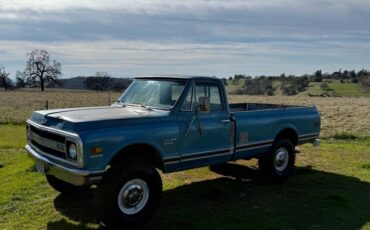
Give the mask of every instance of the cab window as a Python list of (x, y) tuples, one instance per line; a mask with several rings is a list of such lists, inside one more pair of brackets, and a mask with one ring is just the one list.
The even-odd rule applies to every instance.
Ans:
[(198, 106), (200, 97), (208, 97), (210, 98), (211, 108), (211, 112), (222, 111), (224, 111), (224, 107), (222, 103), (221, 91), (219, 86), (217, 85), (219, 84), (209, 83), (196, 83), (195, 86), (195, 90), (191, 89), (188, 93), (188, 94), (182, 106), (182, 111), (194, 111), (194, 109)]

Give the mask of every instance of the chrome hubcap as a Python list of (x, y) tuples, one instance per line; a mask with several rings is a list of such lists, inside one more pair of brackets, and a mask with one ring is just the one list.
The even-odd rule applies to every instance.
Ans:
[(286, 148), (282, 147), (276, 151), (274, 161), (274, 165), (276, 170), (281, 172), (281, 171), (285, 170), (288, 165), (289, 160), (289, 156), (288, 151)]
[(145, 181), (144, 181), (140, 179), (134, 179), (125, 183), (122, 187), (119, 193), (118, 198), (118, 204), (121, 211), (126, 214), (131, 215), (135, 214), (139, 212), (144, 208), (147, 203), (149, 196), (149, 189)]

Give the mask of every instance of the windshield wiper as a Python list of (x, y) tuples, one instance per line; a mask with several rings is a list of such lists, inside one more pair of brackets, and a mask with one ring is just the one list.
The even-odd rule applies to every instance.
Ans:
[(144, 108), (148, 110), (148, 111), (152, 111), (153, 109), (152, 107), (144, 104), (142, 102), (138, 103), (127, 103), (124, 101), (122, 101), (118, 100), (113, 102), (118, 103), (123, 107), (130, 106), (139, 106)]
[(142, 103), (139, 103), (140, 106), (147, 109), (148, 111), (152, 111), (153, 109), (153, 108)]
[(127, 105), (128, 104), (124, 103), (124, 101), (117, 100), (113, 102), (118, 103), (123, 107), (126, 107)]

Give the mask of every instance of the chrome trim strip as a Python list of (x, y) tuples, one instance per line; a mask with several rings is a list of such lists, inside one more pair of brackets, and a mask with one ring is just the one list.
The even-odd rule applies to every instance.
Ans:
[(317, 139), (317, 136), (311, 136), (313, 137), (299, 138), (299, 141), (312, 140)]
[(164, 164), (167, 165), (184, 162), (200, 159), (210, 158), (215, 157), (217, 157), (225, 155), (229, 155), (233, 154), (232, 149), (226, 148), (225, 149), (221, 149), (212, 151), (205, 151), (194, 153), (188, 154), (183, 157), (176, 156), (168, 157), (164, 158)]
[(250, 146), (252, 147), (256, 145), (261, 145), (265, 144), (269, 143), (267, 144), (272, 144), (273, 142), (273, 140), (264, 140), (266, 141), (262, 141), (250, 143), (242, 145), (237, 145), (236, 148), (245, 148)]
[(180, 163), (180, 160), (175, 160), (177, 161), (165, 162), (163, 163), (166, 165), (168, 165)]
[(231, 152), (227, 152), (225, 153), (221, 153), (209, 155), (196, 157), (189, 158), (185, 159), (181, 159), (181, 162), (185, 162), (190, 161), (202, 159), (209, 158), (217, 157), (222, 156), (234, 154)]
[(272, 142), (271, 144), (261, 145), (249, 147), (241, 148), (237, 149), (236, 152), (239, 152), (249, 150), (261, 148), (270, 147), (272, 146)]
[(228, 151), (229, 153), (230, 149), (231, 148), (223, 148), (225, 149), (220, 149), (209, 151), (205, 151), (193, 153), (181, 155), (181, 159), (186, 158), (191, 158), (192, 156), (201, 155), (201, 154), (203, 155), (210, 154), (210, 155), (214, 153), (215, 154), (220, 152), (224, 152)]
[(319, 133), (311, 133), (309, 134), (304, 134), (299, 136), (299, 138), (308, 137), (314, 136), (318, 136), (321, 134)]
[(180, 157), (178, 156), (172, 156), (168, 157), (163, 157), (164, 162), (165, 161), (168, 160), (168, 161), (176, 159), (180, 159)]
[[(233, 111), (231, 108), (230, 112), (235, 114), (238, 113), (254, 112), (271, 111), (282, 110), (299, 109), (304, 109), (313, 108), (309, 106), (290, 106), (292, 107), (280, 108), (266, 109), (250, 110), (243, 110), (239, 111), (241, 110)], [(287, 106), (289, 106), (288, 104)]]

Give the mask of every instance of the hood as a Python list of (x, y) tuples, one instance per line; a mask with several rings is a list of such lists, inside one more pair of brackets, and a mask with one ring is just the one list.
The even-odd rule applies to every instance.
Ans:
[(163, 117), (168, 115), (171, 111), (155, 110), (156, 109), (149, 110), (143, 107), (131, 106), (121, 107), (123, 106), (106, 106), (102, 107), (91, 107), (75, 108), (63, 109), (47, 110), (37, 111), (33, 112), (31, 120), (39, 124), (44, 124), (42, 125), (58, 128), (63, 128), (60, 126), (66, 126), (67, 124), (71, 124), (93, 122), (109, 121), (118, 120), (122, 120), (138, 118)]

